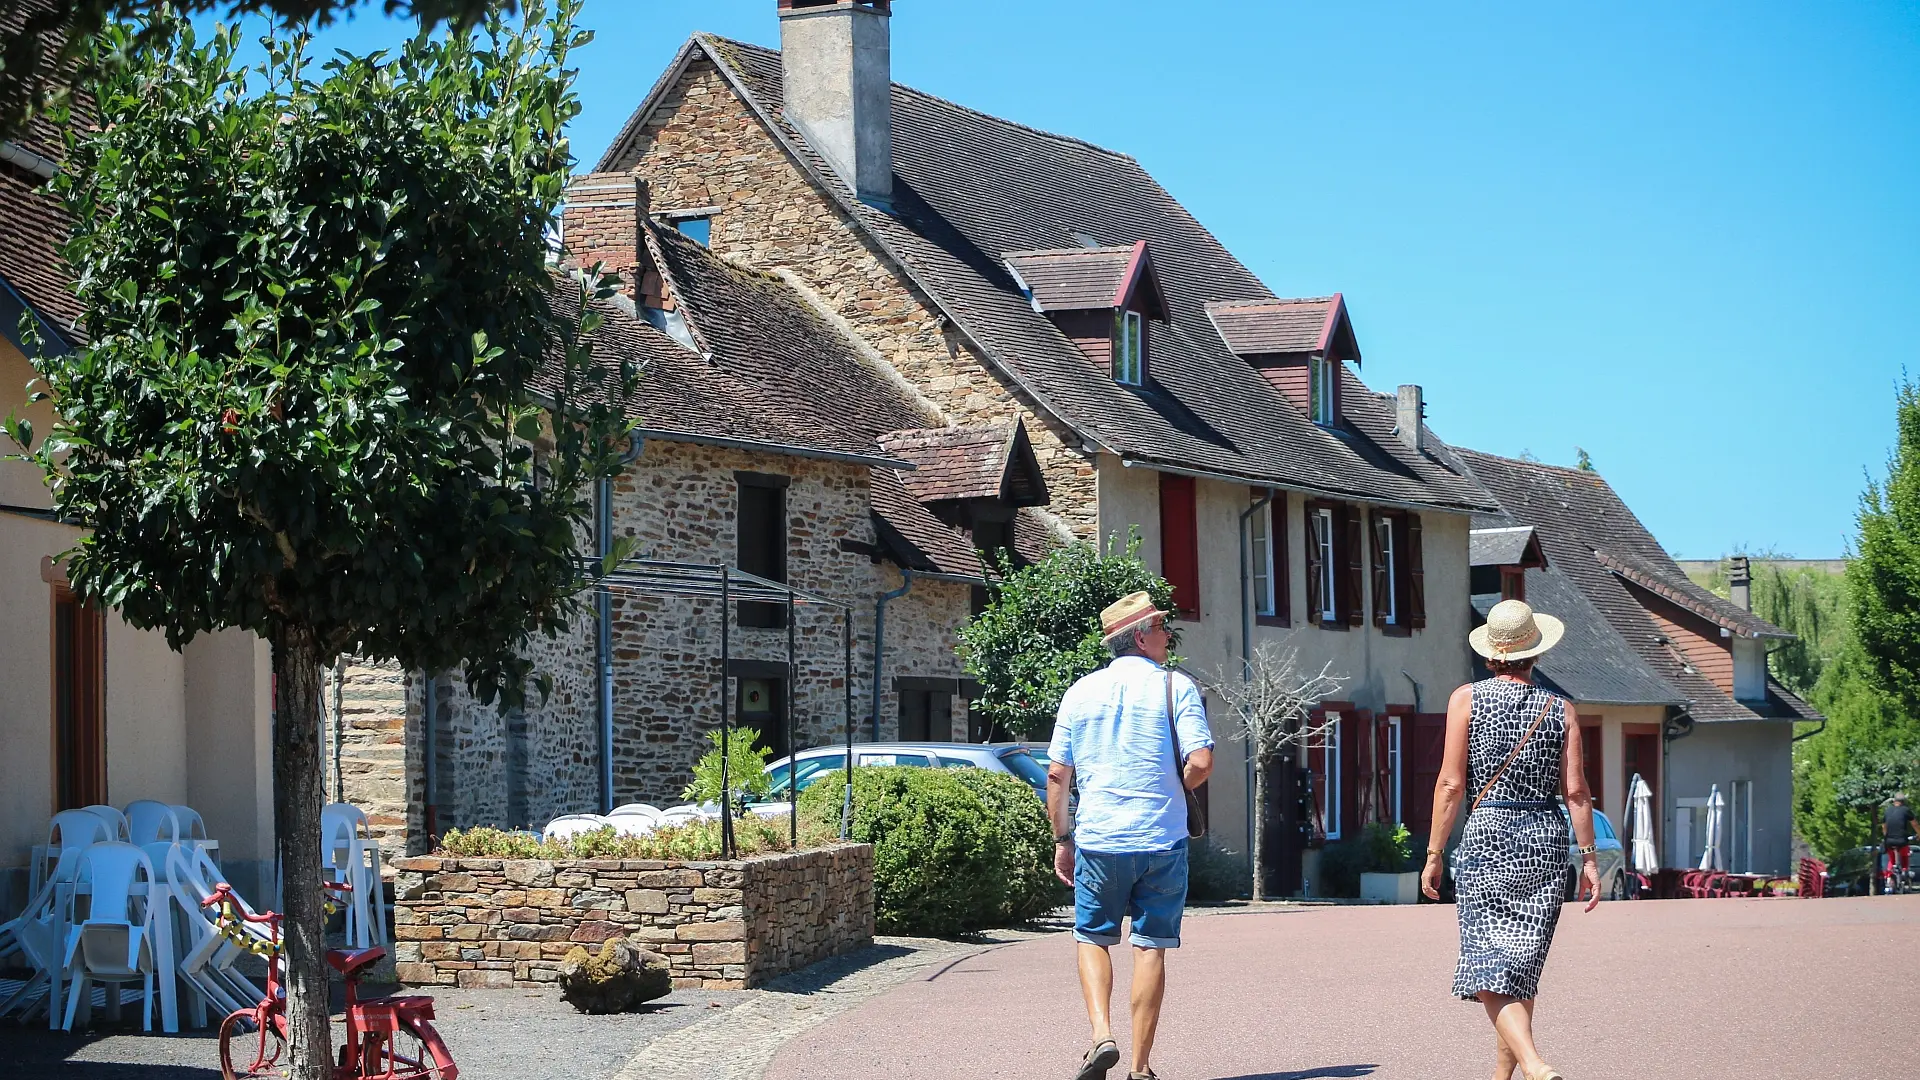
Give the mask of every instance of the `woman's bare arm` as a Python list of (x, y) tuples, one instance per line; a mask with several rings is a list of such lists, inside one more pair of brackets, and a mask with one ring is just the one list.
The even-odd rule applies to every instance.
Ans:
[(1453, 829), (1466, 788), (1469, 723), (1472, 695), (1471, 685), (1463, 685), (1455, 690), (1448, 703), (1443, 759), (1434, 795), (1432, 822), (1422, 886), (1425, 893), (1430, 899), (1437, 899), (1444, 851)]

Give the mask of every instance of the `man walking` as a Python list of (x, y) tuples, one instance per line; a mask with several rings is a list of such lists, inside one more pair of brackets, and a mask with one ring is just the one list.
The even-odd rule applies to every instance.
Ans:
[[(1056, 839), (1055, 873), (1074, 888), (1078, 973), (1095, 1043), (1084, 1057), (1074, 1080), (1103, 1080), (1120, 1057), (1109, 1022), (1113, 974), (1109, 949), (1121, 941), (1121, 917), (1129, 918), (1133, 958), (1130, 1080), (1158, 1080), (1149, 1063), (1164, 991), (1164, 950), (1178, 947), (1188, 880), (1186, 789), (1204, 783), (1212, 767), (1211, 739), (1199, 690), (1189, 677), (1164, 669), (1172, 640), (1164, 613), (1155, 609), (1148, 593), (1137, 591), (1102, 612), (1103, 639), (1115, 657), (1109, 665), (1075, 682), (1062, 699), (1050, 753), (1048, 808)], [(1069, 823), (1069, 798), (1077, 777), (1079, 790), (1078, 815)], [(1181, 761), (1176, 762), (1173, 733), (1176, 724)]]

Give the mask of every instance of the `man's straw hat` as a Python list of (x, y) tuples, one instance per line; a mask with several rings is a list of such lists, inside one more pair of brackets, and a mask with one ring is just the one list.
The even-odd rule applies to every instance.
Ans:
[(1539, 656), (1554, 647), (1564, 634), (1564, 622), (1552, 616), (1537, 613), (1522, 600), (1505, 600), (1495, 605), (1489, 613), (1485, 624), (1472, 630), (1469, 636), (1470, 646), (1481, 656), (1491, 660), (1502, 661), (1522, 660)]
[(1111, 639), (1140, 626), (1152, 619), (1164, 615), (1155, 607), (1149, 592), (1139, 591), (1128, 595), (1102, 610), (1101, 619), (1103, 639)]

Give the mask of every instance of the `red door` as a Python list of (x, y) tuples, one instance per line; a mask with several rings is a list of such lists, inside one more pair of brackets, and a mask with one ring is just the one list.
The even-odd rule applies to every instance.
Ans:
[(1412, 715), (1407, 718), (1407, 770), (1403, 790), (1403, 805), (1405, 822), (1417, 846), (1423, 849), (1431, 833), (1433, 793), (1436, 787), (1444, 753), (1446, 718), (1445, 713)]
[[(1636, 772), (1644, 779), (1652, 792), (1653, 828), (1656, 844), (1660, 843), (1662, 822), (1661, 781), (1660, 773), (1661, 741), (1658, 727), (1654, 725), (1623, 725), (1624, 782), (1630, 784)], [(1615, 822), (1616, 829), (1624, 835), (1628, 826), (1627, 821)], [(1630, 816), (1631, 808), (1629, 804), (1625, 809)]]

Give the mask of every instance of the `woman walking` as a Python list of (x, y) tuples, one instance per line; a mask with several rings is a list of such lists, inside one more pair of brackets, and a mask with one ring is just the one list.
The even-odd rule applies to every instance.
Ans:
[(1493, 677), (1457, 688), (1449, 700), (1443, 762), (1437, 788), (1422, 887), (1427, 897), (1438, 900), (1446, 846), (1465, 795), (1472, 797), (1454, 871), (1461, 950), (1452, 991), (1462, 1000), (1481, 1002), (1496, 1032), (1495, 1080), (1510, 1080), (1517, 1064), (1527, 1080), (1564, 1080), (1542, 1059), (1534, 1044), (1532, 1023), (1537, 987), (1561, 909), (1569, 844), (1567, 825), (1555, 796), (1564, 784), (1566, 806), (1584, 858), (1580, 894), (1590, 912), (1599, 901), (1591, 796), (1585, 780), (1578, 718), (1572, 703), (1532, 684), (1532, 664), (1562, 638), (1564, 624), (1513, 599), (1494, 606), (1485, 624), (1470, 633), (1470, 646), (1487, 660)]

